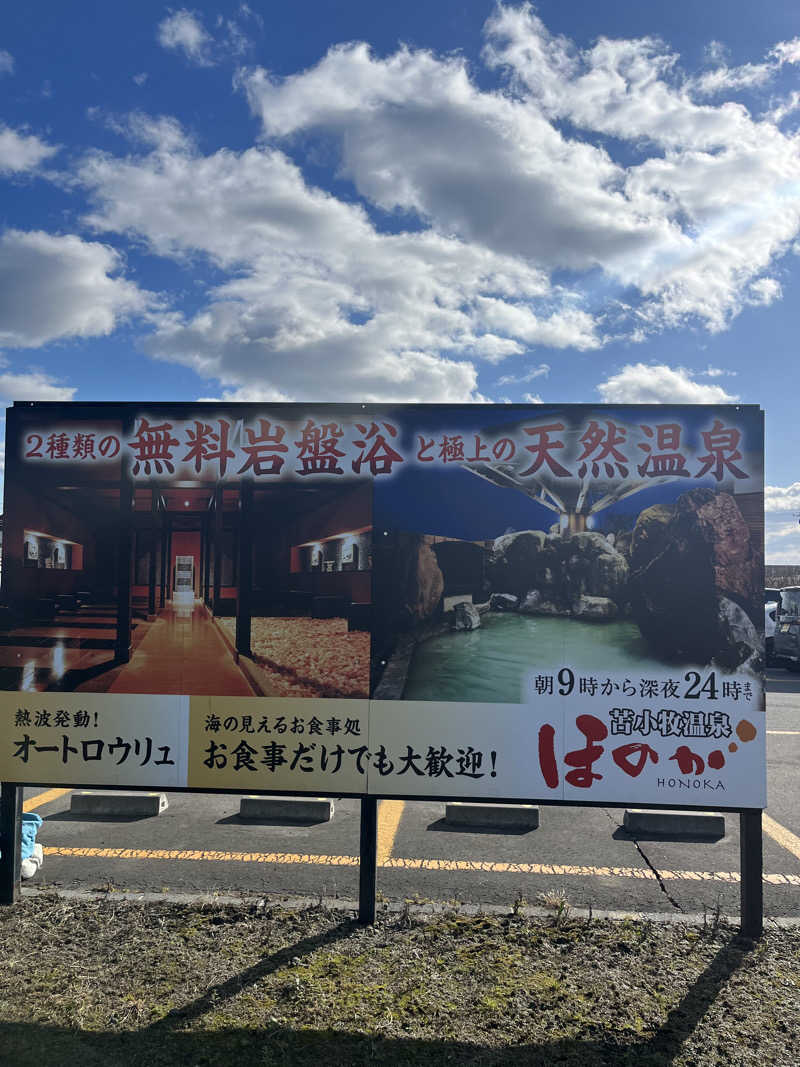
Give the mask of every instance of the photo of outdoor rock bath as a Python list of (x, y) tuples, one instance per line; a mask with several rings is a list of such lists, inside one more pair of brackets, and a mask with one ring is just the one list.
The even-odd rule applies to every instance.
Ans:
[[(384, 607), (373, 634), (373, 695), (381, 699), (524, 702), (537, 674), (579, 662), (583, 673), (654, 675), (670, 666), (713, 666), (724, 672), (760, 670), (763, 660), (763, 518), (761, 489), (723, 467), (720, 478), (702, 481), (689, 477), (686, 457), (667, 463), (622, 466), (621, 452), (608, 463), (584, 463), (577, 477), (555, 476), (565, 456), (553, 446), (557, 427), (566, 450), (569, 446), (563, 423), (555, 421), (538, 439), (547, 459), (533, 477), (504, 462), (465, 463), (445, 480), (418, 476), (412, 524), (385, 529), (375, 548), (375, 595)], [(391, 500), (392, 491), (405, 500), (399, 485), (376, 494), (376, 527), (389, 526), (400, 510)], [(651, 443), (645, 432), (637, 444)]]

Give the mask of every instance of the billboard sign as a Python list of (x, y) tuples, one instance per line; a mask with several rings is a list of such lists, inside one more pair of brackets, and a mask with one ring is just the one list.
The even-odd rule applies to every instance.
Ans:
[(766, 806), (763, 619), (763, 413), (754, 406), (17, 404), (7, 412), (0, 680), (0, 779), (9, 782), (273, 792), (740, 808)]

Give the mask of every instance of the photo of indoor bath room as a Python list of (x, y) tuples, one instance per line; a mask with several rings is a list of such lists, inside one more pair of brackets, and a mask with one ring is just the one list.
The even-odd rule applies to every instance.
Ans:
[[(112, 692), (179, 692), (193, 695), (366, 696), (368, 687), (371, 584), (371, 488), (366, 482), (356, 486), (294, 484), (257, 487), (245, 482), (235, 487), (172, 488), (161, 491), (149, 515), (138, 504), (142, 489), (136, 491), (133, 605), (152, 624), (126, 666), (109, 686)], [(320, 545), (320, 560), (313, 553), (313, 545)]]
[(184, 676), (192, 676), (195, 691), (209, 692), (223, 685), (226, 693), (252, 696), (252, 690), (211, 621), (210, 610), (236, 604), (237, 591), (231, 577), (236, 564), (235, 526), (238, 491), (191, 486), (175, 490), (126, 486), (117, 479), (88, 479), (57, 485), (42, 477), (36, 495), (18, 484), (14, 486), (14, 507), (7, 519), (0, 661), (4, 688), (27, 690), (45, 689), (169, 693), (183, 692)]
[[(185, 481), (126, 484), (117, 467), (116, 477), (80, 478), (63, 468), (55, 474), (39, 470), (36, 494), (15, 481), (13, 513), (6, 518), (6, 562), (1, 603), (0, 666), (4, 688), (212, 695), (318, 695), (326, 691), (365, 692), (369, 644), (371, 487), (367, 486), (294, 483), (263, 487), (244, 482), (224, 485)], [(308, 550), (312, 541), (321, 543), (325, 564), (314, 564)], [(259, 679), (242, 669), (248, 656), (262, 662)], [(337, 680), (331, 671), (346, 664), (352, 673)], [(16, 479), (12, 463), (7, 478)]]

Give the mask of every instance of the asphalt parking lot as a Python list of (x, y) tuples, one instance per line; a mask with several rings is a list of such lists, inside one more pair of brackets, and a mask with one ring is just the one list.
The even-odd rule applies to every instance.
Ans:
[[(700, 912), (720, 908), (725, 915), (739, 912), (739, 816), (726, 815), (724, 836), (713, 841), (634, 840), (622, 827), (622, 809), (542, 807), (539, 828), (525, 833), (454, 829), (445, 823), (443, 802), (381, 801), (378, 814), (378, 891), (387, 900), (415, 898), (512, 906), (516, 899), (537, 903), (543, 894), (563, 893), (573, 906), (639, 912)], [(28, 886), (111, 891), (290, 895), (354, 899), (358, 891), (359, 801), (336, 800), (333, 820), (311, 826), (247, 824), (238, 819), (238, 795), (168, 794), (169, 808), (155, 819), (84, 819), (70, 814), (70, 790), (25, 790), (25, 809), (38, 811), (45, 821), (38, 835), (45, 851), (44, 866)], [(800, 916), (800, 796), (796, 787), (800, 755), (800, 677), (775, 667), (768, 672), (767, 720), (768, 808), (764, 818), (764, 897), (767, 916)]]

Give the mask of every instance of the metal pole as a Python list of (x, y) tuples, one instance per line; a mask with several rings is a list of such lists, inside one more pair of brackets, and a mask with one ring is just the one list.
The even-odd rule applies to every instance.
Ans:
[(118, 536), (117, 543), (118, 563), (117, 586), (117, 633), (115, 645), (115, 654), (117, 662), (124, 663), (129, 662), (131, 654), (132, 610), (133, 544), (134, 546), (133, 518), (134, 487), (124, 469), (120, 489), (120, 504), (118, 520)]
[(253, 565), (253, 483), (241, 481), (239, 491), (239, 520), (238, 537), (236, 626), (235, 643), (237, 653), (247, 656), (251, 656), (252, 583)]
[(157, 488), (151, 488), (151, 528), (149, 532), (148, 579), (148, 616), (155, 616), (156, 610), (156, 595), (157, 573), (156, 561), (158, 537), (156, 525), (158, 516), (159, 494)]
[(223, 490), (221, 486), (217, 486), (214, 493), (214, 502), (212, 535), (213, 569), (212, 614), (219, 615), (221, 608), (221, 576), (223, 553), (223, 523), (224, 517), (223, 513), (224, 503)]
[(745, 937), (760, 938), (763, 932), (763, 860), (762, 813), (760, 809), (751, 809), (740, 812), (741, 932)]
[(359, 909), (359, 924), (364, 925), (371, 925), (375, 922), (376, 902), (377, 855), (377, 798), (364, 796), (361, 800), (360, 831)]
[(21, 839), (23, 790), (21, 786), (4, 782), (0, 788), (0, 905), (10, 905), (19, 901), (20, 891)]

